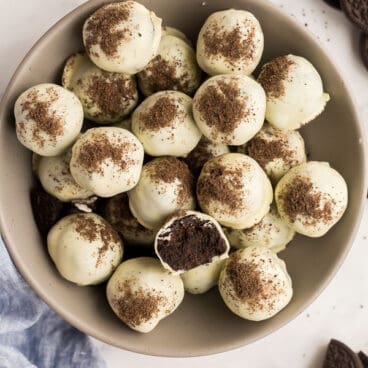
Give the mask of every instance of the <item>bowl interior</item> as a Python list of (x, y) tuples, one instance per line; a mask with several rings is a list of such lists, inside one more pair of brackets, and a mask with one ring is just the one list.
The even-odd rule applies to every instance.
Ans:
[(292, 319), (308, 305), (320, 292), (337, 270), (349, 248), (358, 224), (365, 194), (365, 173), (364, 138), (351, 99), (344, 83), (331, 61), (306, 31), (277, 9), (262, 0), (174, 0), (140, 0), (162, 18), (165, 25), (175, 26), (183, 31), (194, 41), (202, 23), (211, 12), (231, 7), (247, 9), (253, 12), (260, 21), (265, 34), (265, 51), (262, 63), (282, 54), (293, 53), (307, 57), (320, 72), (326, 89), (331, 94), (331, 100), (323, 114), (302, 130), (311, 160), (326, 160), (343, 175), (349, 186), (349, 206), (341, 222), (323, 238), (313, 239), (297, 236), (289, 247), (279, 255), (286, 261), (294, 286), (294, 296), (289, 306), (271, 320), (256, 323), (244, 321), (228, 311), (215, 289), (204, 295), (198, 296), (186, 295), (184, 302), (174, 314), (160, 323), (152, 333), (144, 335), (131, 331), (114, 316), (106, 301), (104, 287), (79, 287), (63, 280), (52, 265), (35, 225), (30, 207), (29, 192), (32, 183), (30, 153), (17, 142), (12, 109), (15, 100), (22, 91), (34, 84), (52, 81), (59, 83), (62, 67), (69, 54), (82, 50), (81, 31), (83, 22), (90, 13), (107, 1), (103, 0), (93, 0), (84, 4), (59, 22), (32, 49), (16, 72), (3, 99), (0, 112), (0, 165), (2, 172), (0, 191), (0, 218), (3, 235), (13, 259), (25, 278), (45, 301), (68, 321), (83, 331), (115, 346), (142, 353), (165, 356), (186, 356), (205, 355), (231, 349), (251, 342), (269, 333)]

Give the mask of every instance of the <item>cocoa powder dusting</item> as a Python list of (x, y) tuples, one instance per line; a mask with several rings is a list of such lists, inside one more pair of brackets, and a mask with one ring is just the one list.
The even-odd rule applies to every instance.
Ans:
[(218, 201), (227, 209), (228, 213), (236, 212), (243, 207), (242, 200), (242, 196), (241, 192), (243, 188), (242, 177), (242, 170), (239, 168), (235, 169), (229, 168), (220, 164), (208, 168), (204, 167), (204, 175), (201, 175), (197, 185), (197, 194), (202, 204), (206, 206), (212, 201)]
[(246, 107), (245, 98), (240, 98), (240, 93), (235, 78), (227, 82), (219, 80), (215, 85), (209, 85), (195, 102), (195, 108), (199, 110), (204, 119), (206, 124), (210, 127), (215, 127), (218, 132), (225, 133), (231, 133), (236, 129), (240, 122), (248, 113)]
[(131, 284), (135, 285), (137, 281), (133, 279), (134, 280), (125, 280), (119, 288), (119, 291), (123, 293), (123, 296), (117, 299), (112, 299), (112, 304), (118, 315), (121, 319), (129, 325), (135, 327), (143, 323), (148, 321), (159, 313), (160, 306), (166, 303), (166, 298), (147, 290), (140, 288), (134, 292)]
[(96, 172), (102, 175), (104, 172), (101, 166), (106, 160), (110, 160), (117, 166), (124, 170), (130, 165), (133, 164), (132, 160), (128, 159), (128, 153), (130, 153), (133, 148), (133, 143), (127, 142), (122, 142), (119, 144), (113, 144), (105, 134), (98, 134), (100, 135), (95, 135), (93, 141), (87, 141), (82, 144), (79, 150), (79, 154), (77, 160), (78, 164), (82, 166), (89, 174)]
[(97, 75), (93, 75), (88, 82), (87, 93), (88, 96), (92, 102), (92, 104), (96, 104), (100, 110), (100, 112), (95, 114), (95, 117), (104, 116), (109, 116), (112, 118), (120, 117), (126, 109), (135, 98), (137, 94), (137, 89), (135, 80), (124, 75), (116, 73), (110, 73), (104, 72), (101, 76)]
[[(53, 142), (56, 142), (57, 137), (63, 135), (64, 131), (63, 121), (55, 112), (50, 110), (50, 106), (57, 100), (59, 96), (56, 90), (50, 87), (46, 91), (48, 98), (46, 101), (41, 101), (38, 92), (33, 90), (27, 96), (26, 101), (21, 104), (22, 112), (27, 112), (27, 118), (35, 121), (36, 125), (33, 131), (33, 139), (38, 143), (40, 147), (44, 147), (45, 140), (40, 133), (46, 133)], [(22, 130), (26, 129), (25, 123), (20, 123), (17, 128), (21, 131), (18, 133), (22, 134)]]
[(258, 78), (258, 82), (262, 85), (268, 97), (275, 98), (279, 98), (283, 96), (285, 92), (284, 82), (288, 75), (290, 66), (296, 64), (286, 56), (282, 56), (275, 59), (264, 65)]
[(101, 240), (103, 245), (98, 250), (98, 255), (95, 267), (99, 267), (105, 254), (109, 249), (113, 249), (116, 243), (121, 243), (120, 237), (117, 232), (105, 220), (101, 219), (102, 222), (96, 222), (94, 218), (88, 216), (82, 215), (75, 215), (73, 219), (74, 226), (77, 233), (84, 239), (90, 242)]
[(174, 183), (177, 179), (180, 183), (178, 197), (178, 205), (183, 205), (189, 198), (193, 196), (194, 178), (186, 164), (184, 162), (173, 157), (163, 157), (150, 162), (147, 166), (147, 169), (151, 179), (157, 182)]
[(154, 104), (147, 112), (141, 113), (139, 117), (145, 128), (156, 131), (164, 127), (170, 127), (173, 123), (174, 120), (177, 115), (178, 111), (178, 107), (175, 99), (167, 96), (163, 96), (157, 100)]
[(246, 61), (253, 58), (256, 47), (255, 42), (255, 28), (251, 27), (249, 33), (245, 36), (242, 32), (239, 26), (235, 27), (231, 32), (222, 31), (220, 27), (216, 23), (204, 33), (203, 37), (206, 56), (221, 55), (226, 58), (229, 63), (235, 62), (242, 59)]
[(287, 145), (282, 139), (276, 140), (268, 141), (260, 137), (255, 137), (246, 145), (247, 154), (258, 162), (262, 168), (265, 168), (267, 164), (275, 159), (281, 159), (287, 164), (291, 164), (293, 161), (293, 152), (287, 149)]
[(165, 59), (160, 55), (157, 55), (149, 64), (139, 75), (140, 78), (143, 79), (148, 88), (151, 94), (159, 91), (170, 90), (175, 90), (180, 91), (187, 94), (191, 94), (192, 90), (189, 84), (189, 79), (188, 72), (178, 76), (176, 73), (176, 67), (175, 62), (170, 62)]
[(324, 201), (320, 192), (313, 192), (313, 185), (309, 178), (302, 177), (298, 176), (290, 183), (286, 187), (279, 195), (279, 199), (282, 200), (284, 209), (291, 222), (295, 222), (299, 214), (300, 215), (309, 217), (311, 219), (305, 221), (305, 225), (312, 225), (321, 220), (327, 223), (332, 220), (333, 210), (333, 200), (326, 201), (321, 209), (321, 201)]
[(188, 270), (193, 268), (210, 262), (214, 257), (222, 255), (226, 250), (226, 243), (219, 231), (214, 224), (207, 220), (201, 219), (193, 215), (187, 215), (176, 220), (165, 230), (161, 232), (157, 240), (157, 250), (160, 257), (176, 271), (181, 270)]
[(255, 264), (248, 262), (242, 263), (235, 257), (235, 259), (230, 261), (227, 267), (227, 273), (231, 282), (236, 295), (239, 299), (244, 300), (255, 299), (264, 293), (263, 283), (261, 279), (261, 275), (257, 268)]
[(127, 28), (118, 30), (118, 26), (129, 19), (130, 13), (130, 4), (126, 2), (121, 2), (121, 3), (105, 6), (97, 10), (87, 21), (86, 29), (87, 36), (85, 40), (85, 47), (88, 54), (95, 54), (92, 50), (93, 46), (98, 45), (105, 54), (112, 57), (116, 55), (121, 41), (129, 37), (129, 31)]

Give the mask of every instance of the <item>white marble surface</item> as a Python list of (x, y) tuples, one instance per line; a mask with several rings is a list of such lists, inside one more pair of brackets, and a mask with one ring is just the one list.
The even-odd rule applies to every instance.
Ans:
[[(353, 248), (337, 276), (315, 303), (296, 319), (277, 332), (249, 346), (230, 352), (202, 358), (176, 359), (149, 357), (120, 350), (96, 341), (110, 368), (126, 367), (175, 368), (189, 367), (194, 368), (242, 366), (256, 368), (281, 367), (315, 368), (320, 367), (326, 345), (332, 336), (344, 341), (356, 350), (363, 349), (368, 350), (368, 257), (368, 206)], [(363, 123), (368, 123), (368, 74), (358, 56), (358, 33), (342, 14), (326, 5), (320, 0), (272, 0), (314, 33), (339, 66), (345, 78), (351, 86), (361, 113)], [(10, 77), (26, 52), (39, 37), (58, 19), (67, 12), (83, 2), (83, 0), (20, 0), (16, 1), (0, 0), (0, 83), (0, 95), (2, 94)]]

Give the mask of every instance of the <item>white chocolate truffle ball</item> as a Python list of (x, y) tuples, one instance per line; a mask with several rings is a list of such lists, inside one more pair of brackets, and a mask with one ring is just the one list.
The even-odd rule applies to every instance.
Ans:
[(180, 275), (183, 281), (185, 290), (192, 294), (201, 294), (205, 293), (213, 287), (218, 283), (220, 273), (223, 267), (226, 260), (224, 259), (217, 259), (217, 260), (207, 264), (202, 265), (185, 272)]
[(257, 223), (268, 213), (273, 197), (273, 190), (270, 182), (266, 175), (257, 162), (248, 156), (237, 153), (230, 153), (212, 159), (205, 164), (201, 172), (197, 185), (197, 198), (202, 210), (210, 215), (223, 225), (229, 227), (236, 229), (242, 229), (251, 227)]
[(318, 116), (324, 109), (326, 104), (330, 98), (328, 94), (324, 92), (321, 78), (319, 74), (312, 64), (303, 57), (292, 55), (287, 55), (276, 58), (263, 66), (257, 81), (263, 86), (267, 96), (266, 118), (270, 124), (279, 129), (286, 130), (293, 130), (298, 129)]
[(182, 157), (187, 155), (198, 143), (202, 135), (194, 121), (192, 113), (192, 99), (188, 96), (180, 92), (172, 91), (163, 91), (152, 95), (142, 102), (134, 112), (132, 116), (132, 131), (141, 142), (144, 148), (145, 152), (152, 156), (171, 156)]
[(88, 189), (98, 196), (103, 197), (111, 197), (115, 195), (132, 189), (137, 183), (139, 179), (143, 162), (144, 152), (142, 145), (134, 135), (128, 131), (124, 129), (113, 127), (101, 127), (87, 130), (77, 141), (72, 148), (72, 156), (70, 164), (71, 173), (77, 183), (84, 188)]
[(108, 282), (106, 291), (108, 301), (115, 314), (126, 324), (132, 329), (139, 332), (147, 333), (153, 330), (161, 320), (173, 313), (183, 300), (184, 296), (184, 290), (183, 283), (180, 277), (171, 274), (165, 270), (157, 259), (146, 257), (140, 257), (123, 262), (117, 269)]
[(158, 49), (161, 36), (161, 26), (162, 20), (142, 5), (134, 1), (127, 1), (108, 4), (99, 9), (90, 16), (86, 21), (83, 28), (83, 41), (87, 52), (92, 61), (99, 67), (105, 71), (120, 73), (135, 74), (143, 69), (156, 54)]
[(214, 142), (231, 145), (242, 145), (252, 138), (261, 128), (264, 122), (266, 103), (266, 97), (262, 86), (252, 79), (244, 75), (219, 75), (209, 79), (203, 83), (196, 93), (193, 100), (193, 113), (195, 121), (205, 137)]
[(227, 258), (230, 247), (229, 243), (221, 227), (215, 219), (202, 213), (195, 211), (179, 211), (163, 225), (156, 235), (155, 244), (155, 250), (156, 254), (165, 268), (175, 274), (179, 274), (205, 264), (209, 264), (218, 260)]
[(195, 199), (193, 187), (193, 177), (185, 163), (173, 157), (164, 157), (155, 159), (144, 165), (142, 171), (140, 179), (136, 187), (128, 193), (129, 199), (129, 205), (132, 213), (143, 226), (149, 229), (154, 229), (159, 227), (163, 224), (167, 217), (173, 214), (180, 209), (195, 209)]
[(83, 122), (83, 109), (80, 101), (73, 93), (55, 84), (46, 83), (31, 87), (20, 95), (15, 104), (14, 111), (16, 123), (16, 131), (18, 139), (25, 147), (42, 156), (55, 156), (64, 152), (77, 138), (81, 130)]
[(241, 10), (230, 9), (222, 11), (216, 12), (210, 15), (202, 27), (198, 37), (197, 46), (197, 59), (199, 64), (204, 71), (211, 75), (235, 73), (250, 75), (257, 66), (262, 56), (264, 45), (264, 36), (260, 24), (253, 14), (247, 11)]
[(278, 183), (275, 190), (275, 199), (280, 215), (289, 226), (297, 232), (310, 237), (320, 237), (326, 234), (340, 219), (344, 213), (348, 203), (348, 189), (344, 178), (326, 162), (321, 162), (311, 161), (292, 168)]
[(219, 279), (219, 291), (225, 303), (230, 310), (241, 318), (254, 321), (260, 321), (268, 319), (272, 317), (282, 310), (290, 301), (293, 295), (292, 282), (286, 268), (284, 261), (278, 258), (276, 254), (264, 247), (260, 247), (252, 246), (232, 253), (226, 262)]
[(165, 36), (173, 36), (178, 38), (184, 41), (190, 46), (192, 46), (190, 41), (184, 33), (178, 29), (173, 27), (167, 26), (163, 26), (162, 29), (161, 38), (163, 38)]
[(71, 149), (70, 149), (61, 155), (52, 157), (41, 157), (39, 163), (37, 172), (41, 183), (45, 191), (64, 202), (86, 199), (94, 195), (91, 191), (82, 187), (76, 182), (71, 174), (70, 169)]
[(49, 232), (47, 239), (48, 251), (60, 274), (66, 279), (77, 284), (82, 286), (99, 284), (107, 280), (121, 261), (123, 253), (123, 244), (117, 232), (102, 218), (95, 214), (76, 214), (65, 217), (56, 223)]
[(202, 73), (196, 61), (195, 52), (193, 48), (188, 43), (177, 37), (168, 35), (161, 38), (158, 54), (153, 58), (143, 71), (138, 74), (138, 81), (140, 89), (146, 97), (158, 91), (171, 90), (177, 90), (189, 95), (193, 94), (200, 84)]
[(131, 245), (146, 247), (153, 247), (154, 242), (157, 231), (153, 229), (148, 229), (141, 225), (132, 214), (129, 207), (129, 199), (127, 193), (123, 193), (109, 199), (106, 205), (104, 218), (122, 235), (125, 242)]
[(300, 133), (292, 130), (288, 131), (276, 129), (269, 124), (265, 124), (255, 137), (250, 140), (246, 145), (239, 147), (238, 152), (245, 153), (257, 161), (273, 182), (276, 182), (293, 167), (307, 161), (304, 141)]
[(134, 108), (138, 101), (138, 92), (135, 77), (127, 74), (107, 72), (95, 66), (85, 54), (75, 54), (69, 58), (64, 68), (62, 83), (64, 87), (75, 93), (80, 100), (83, 106), (85, 117), (92, 121), (100, 123), (110, 123), (119, 121), (129, 114)]
[(268, 248), (274, 252), (277, 253), (285, 249), (287, 244), (292, 240), (296, 232), (290, 228), (281, 218), (277, 211), (276, 207), (272, 206), (270, 212), (264, 216), (262, 220), (251, 228), (239, 230), (231, 229), (223, 229), (232, 247), (239, 249), (251, 246), (263, 246)]
[(230, 152), (229, 148), (226, 144), (216, 143), (210, 141), (203, 136), (197, 145), (188, 155), (185, 160), (189, 168), (195, 176), (198, 176), (204, 164), (209, 160), (213, 158)]

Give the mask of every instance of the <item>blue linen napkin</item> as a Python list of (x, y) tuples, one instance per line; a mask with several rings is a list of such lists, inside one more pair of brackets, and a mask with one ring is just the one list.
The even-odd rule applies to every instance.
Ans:
[(19, 274), (11, 260), (0, 237), (0, 368), (107, 368), (97, 349), (86, 335), (73, 327), (52, 311), (38, 297)]

